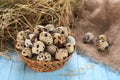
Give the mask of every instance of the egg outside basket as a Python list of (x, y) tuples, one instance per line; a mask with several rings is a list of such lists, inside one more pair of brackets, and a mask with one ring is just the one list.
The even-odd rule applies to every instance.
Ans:
[(41, 72), (49, 72), (57, 70), (63, 67), (64, 67), (65, 63), (69, 60), (73, 53), (63, 60), (57, 61), (45, 62), (41, 61), (31, 60), (27, 58), (22, 55), (21, 56), (21, 52), (17, 50), (17, 52), (22, 60), (25, 62), (28, 67), (34, 71)]

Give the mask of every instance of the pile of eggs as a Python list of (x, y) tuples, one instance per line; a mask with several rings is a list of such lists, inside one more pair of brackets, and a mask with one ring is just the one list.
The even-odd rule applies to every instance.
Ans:
[(104, 34), (100, 35), (99, 35), (95, 38), (94, 34), (90, 32), (86, 32), (88, 33), (84, 34), (83, 38), (81, 39), (83, 39), (83, 43), (88, 43), (86, 44), (93, 43), (95, 44), (98, 51), (103, 51), (107, 50), (110, 46), (109, 40), (107, 35)]
[(21, 31), (17, 33), (16, 44), (16, 48), (19, 50), (21, 50), (21, 54), (27, 58), (34, 60), (43, 61), (49, 61), (62, 60), (66, 58), (73, 53), (75, 49), (75, 45), (76, 43), (75, 39), (72, 35), (70, 29), (67, 27), (60, 26), (60, 27), (55, 28), (54, 25), (50, 24), (45, 25), (47, 26), (38, 25), (32, 30), (34, 31), (29, 30)]

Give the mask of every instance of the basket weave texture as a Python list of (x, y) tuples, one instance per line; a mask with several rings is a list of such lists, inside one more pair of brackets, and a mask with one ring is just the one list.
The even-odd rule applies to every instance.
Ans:
[(21, 59), (25, 62), (28, 67), (34, 71), (39, 72), (49, 72), (57, 70), (63, 67), (64, 67), (65, 63), (69, 60), (73, 53), (63, 60), (55, 61), (46, 62), (33, 60), (27, 58), (22, 55), (21, 55), (20, 51), (17, 51)]

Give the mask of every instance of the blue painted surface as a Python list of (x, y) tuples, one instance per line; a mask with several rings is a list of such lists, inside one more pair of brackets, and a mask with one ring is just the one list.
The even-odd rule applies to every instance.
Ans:
[(72, 57), (66, 64), (62, 69), (52, 72), (35, 72), (29, 69), (22, 61), (8, 60), (2, 57), (0, 57), (0, 80), (120, 80), (120, 73), (116, 73), (111, 71), (107, 66), (100, 64), (93, 63), (90, 59), (87, 58), (80, 55), (77, 55), (75, 52)]

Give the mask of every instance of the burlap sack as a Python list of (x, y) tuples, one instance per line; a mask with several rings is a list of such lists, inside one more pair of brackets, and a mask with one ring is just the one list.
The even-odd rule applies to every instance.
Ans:
[[(106, 64), (113, 68), (117, 70), (120, 70), (120, 0), (85, 0), (84, 5), (81, 12), (83, 13), (79, 13), (79, 19), (75, 24), (75, 27), (77, 27), (73, 30), (75, 34), (75, 36), (77, 40), (77, 49), (79, 54), (84, 54), (92, 58), (94, 61)], [(102, 52), (97, 51), (97, 50), (94, 44), (83, 44), (82, 40), (83, 34), (87, 32), (93, 32), (97, 37), (100, 34), (104, 34), (108, 35), (110, 42), (111, 45), (108, 51)], [(77, 11), (79, 12), (79, 10)]]

